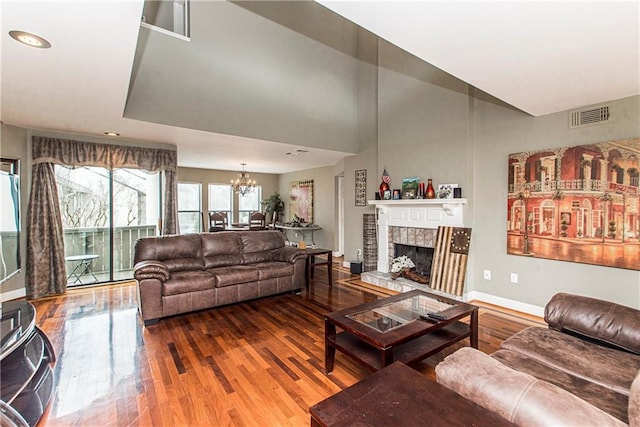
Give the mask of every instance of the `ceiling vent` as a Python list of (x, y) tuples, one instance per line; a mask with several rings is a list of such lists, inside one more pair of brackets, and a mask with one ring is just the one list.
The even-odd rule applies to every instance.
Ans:
[(569, 128), (575, 128), (611, 122), (609, 106), (601, 106), (601, 107), (584, 110), (574, 111), (569, 114), (570, 121)]

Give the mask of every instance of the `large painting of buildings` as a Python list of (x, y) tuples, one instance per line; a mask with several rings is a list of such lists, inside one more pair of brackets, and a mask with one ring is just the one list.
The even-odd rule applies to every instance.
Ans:
[(585, 145), (513, 154), (509, 156), (508, 217), (507, 252), (511, 254), (630, 269), (640, 270), (640, 137)]

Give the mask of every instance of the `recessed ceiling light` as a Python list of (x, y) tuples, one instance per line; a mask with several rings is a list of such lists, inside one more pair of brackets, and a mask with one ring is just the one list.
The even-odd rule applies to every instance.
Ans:
[(118, 136), (121, 134), (114, 132), (104, 132), (105, 135), (110, 136)]
[(9, 32), (9, 34), (12, 38), (21, 43), (31, 47), (42, 48), (50, 48), (51, 44), (45, 39), (37, 35), (22, 31), (18, 31), (14, 30)]

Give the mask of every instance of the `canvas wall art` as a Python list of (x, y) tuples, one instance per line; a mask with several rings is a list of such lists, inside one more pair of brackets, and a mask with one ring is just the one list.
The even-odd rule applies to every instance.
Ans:
[(291, 182), (290, 189), (289, 217), (290, 221), (294, 220), (294, 215), (302, 219), (307, 223), (313, 223), (313, 180), (306, 180), (302, 181)]
[(640, 270), (640, 137), (585, 145), (511, 154), (508, 160), (508, 191), (507, 252), (511, 254), (629, 269)]

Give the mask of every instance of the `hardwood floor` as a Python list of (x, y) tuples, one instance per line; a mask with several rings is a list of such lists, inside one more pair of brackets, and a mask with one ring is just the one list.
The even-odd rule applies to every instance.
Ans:
[[(326, 269), (318, 269), (309, 289), (299, 295), (287, 294), (163, 319), (157, 325), (145, 328), (137, 315), (136, 289), (134, 283), (73, 290), (64, 296), (33, 301), (37, 309), (37, 323), (51, 339), (58, 357), (55, 367), (56, 391), (46, 422), (46, 426), (258, 426), (309, 426), (308, 407), (366, 377), (370, 372), (338, 352), (333, 373), (328, 377), (324, 372), (324, 313), (386, 296), (385, 292), (365, 284), (342, 267), (333, 267), (334, 287), (328, 287)], [(505, 338), (535, 322), (483, 308), (480, 315), (480, 350), (494, 352)], [(413, 367), (433, 379), (433, 366), (446, 355), (440, 354)], [(341, 259), (336, 259), (334, 266), (341, 264)]]

